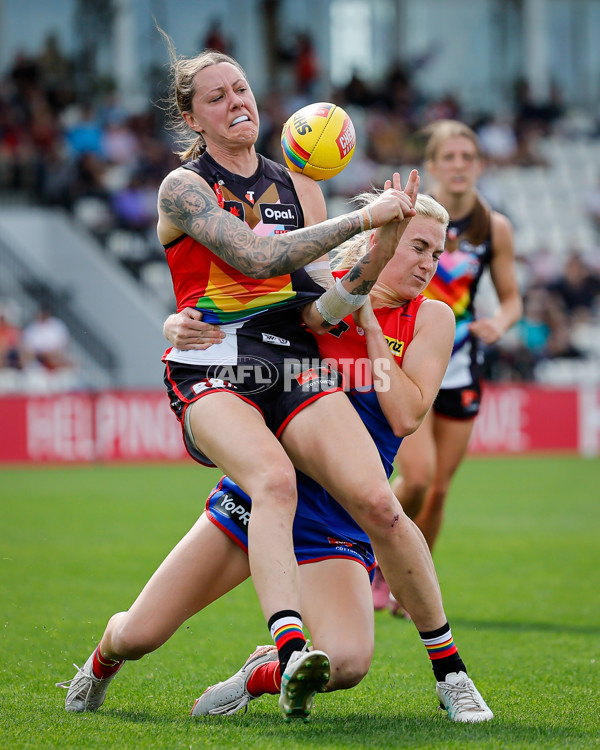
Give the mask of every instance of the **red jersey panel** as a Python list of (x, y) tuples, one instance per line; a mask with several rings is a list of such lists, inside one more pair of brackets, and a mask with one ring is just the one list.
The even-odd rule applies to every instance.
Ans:
[[(298, 307), (318, 297), (322, 292), (303, 269), (288, 274), (267, 279), (253, 279), (238, 271), (206, 247), (187, 235), (183, 235), (164, 248), (171, 273), (178, 311), (186, 307), (196, 307), (202, 311), (207, 322), (226, 323), (246, 320), (268, 310)], [(248, 178), (232, 173), (220, 166), (205, 152), (202, 156), (183, 166), (204, 178), (215, 194), (220, 207), (248, 225), (255, 234), (265, 237), (304, 227), (304, 216), (300, 202), (288, 173), (282, 166), (259, 155), (259, 165), (255, 174)]]
[[(363, 390), (372, 388), (371, 364), (368, 355), (366, 342), (363, 330), (356, 325), (350, 314), (335, 328), (318, 338), (318, 342), (320, 355), (340, 371), (344, 377), (344, 390)], [(377, 308), (375, 313), (396, 362), (400, 368), (406, 348), (413, 339), (416, 316), (420, 306), (427, 298), (422, 294), (399, 308)], [(342, 278), (348, 271), (333, 271), (334, 278)]]

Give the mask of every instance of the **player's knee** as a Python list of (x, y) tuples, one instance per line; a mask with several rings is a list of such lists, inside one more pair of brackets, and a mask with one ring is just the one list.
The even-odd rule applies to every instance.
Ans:
[(351, 688), (357, 685), (364, 677), (367, 673), (371, 664), (372, 652), (361, 645), (357, 644), (356, 648), (346, 647), (343, 652), (335, 653), (330, 650), (328, 654), (330, 658), (331, 666), (331, 677), (328, 686), (328, 691)]
[(120, 617), (116, 623), (111, 620), (112, 627), (111, 638), (111, 646), (112, 650), (120, 655), (122, 659), (133, 660), (140, 659), (145, 655), (157, 649), (163, 644), (164, 640), (154, 633), (138, 623), (133, 624), (127, 616), (128, 613), (119, 613)]
[(291, 464), (271, 467), (266, 464), (263, 471), (257, 473), (252, 482), (251, 495), (254, 509), (268, 503), (272, 507), (283, 510), (287, 509), (294, 513), (296, 504), (296, 476), (294, 468)]
[(430, 484), (430, 477), (423, 475), (418, 475), (413, 477), (403, 477), (402, 482), (402, 493), (404, 498), (411, 503), (418, 503), (422, 504)]
[(357, 503), (355, 517), (360, 526), (370, 535), (374, 534), (378, 536), (398, 524), (402, 524), (408, 520), (400, 504), (387, 483), (382, 483), (377, 487), (370, 487), (368, 493)]

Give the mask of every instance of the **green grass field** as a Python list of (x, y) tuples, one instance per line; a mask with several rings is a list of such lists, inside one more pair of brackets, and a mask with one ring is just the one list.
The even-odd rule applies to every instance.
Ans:
[(194, 521), (217, 474), (190, 464), (124, 467), (108, 466), (6, 469), (0, 471), (0, 647), (0, 748), (165, 748), (397, 748), (600, 748), (600, 461), (570, 457), (470, 459), (462, 466), (452, 491), (447, 518), (435, 559), (455, 639), (475, 681), (497, 716), (489, 725), (454, 725), (436, 706), (433, 675), (413, 625), (376, 612), (376, 653), (370, 674), (355, 689), (317, 697), (310, 723), (283, 723), (273, 696), (253, 702), (245, 715), (197, 720), (188, 715), (194, 699), (205, 686), (235, 671), (256, 644), (270, 642), (267, 630), (249, 583), (189, 621), (163, 648), (137, 663), (127, 664), (111, 687), (105, 704), (97, 714), (71, 715), (64, 712), (64, 695), (53, 683), (73, 676), (72, 662), (82, 664), (96, 644), (111, 613), (128, 607), (158, 563)]

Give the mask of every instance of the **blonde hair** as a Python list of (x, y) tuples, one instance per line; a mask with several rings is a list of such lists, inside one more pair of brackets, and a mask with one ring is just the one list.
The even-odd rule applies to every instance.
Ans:
[(166, 44), (169, 57), (170, 69), (169, 94), (166, 107), (168, 119), (168, 127), (175, 133), (177, 142), (183, 146), (182, 150), (175, 151), (183, 160), (194, 159), (201, 155), (206, 149), (205, 138), (190, 128), (182, 117), (182, 112), (192, 111), (192, 101), (196, 92), (194, 80), (198, 72), (210, 66), (222, 63), (229, 63), (238, 69), (243, 78), (247, 81), (247, 76), (241, 65), (231, 56), (216, 50), (206, 49), (194, 57), (178, 56), (173, 43), (169, 36), (158, 26), (158, 30)]
[[(337, 269), (344, 270), (352, 268), (355, 264), (368, 250), (371, 236), (375, 230), (371, 230), (356, 235), (340, 245), (332, 261), (332, 266)], [(429, 195), (419, 194), (415, 204), (416, 215), (434, 219), (442, 225), (445, 234), (449, 221), (449, 215), (446, 209), (437, 201)], [(372, 202), (379, 196), (378, 192), (358, 194), (353, 200), (363, 206)]]
[(461, 121), (447, 119), (435, 121), (423, 129), (423, 134), (427, 139), (424, 156), (426, 162), (433, 161), (436, 157), (441, 144), (449, 138), (453, 137), (462, 136), (468, 139), (475, 145), (478, 157), (483, 156), (478, 136), (470, 127)]

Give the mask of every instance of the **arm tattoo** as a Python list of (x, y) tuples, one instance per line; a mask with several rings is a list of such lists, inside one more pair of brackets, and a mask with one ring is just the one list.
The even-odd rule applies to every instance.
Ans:
[(323, 255), (360, 231), (360, 219), (357, 211), (312, 226), (269, 237), (260, 237), (254, 234), (246, 224), (219, 207), (208, 186), (203, 187), (195, 176), (174, 172), (169, 175), (162, 184), (159, 195), (160, 208), (173, 224), (194, 239), (204, 245), (234, 268), (252, 278), (266, 278), (291, 273)]
[(357, 286), (353, 288), (351, 293), (355, 295), (365, 295), (369, 293), (374, 285), (378, 279), (372, 279), (370, 280), (366, 280), (362, 282)]
[(359, 278), (363, 272), (362, 266), (368, 264), (370, 260), (370, 254), (367, 252), (363, 257), (358, 260), (348, 273), (348, 281), (354, 281)]
[[(369, 251), (364, 256), (359, 259), (344, 278), (351, 282), (360, 282), (349, 290), (350, 294), (358, 295), (365, 295), (369, 293), (377, 280), (377, 269), (369, 266), (372, 260)], [(361, 279), (365, 273), (369, 276), (375, 276), (375, 278)]]

